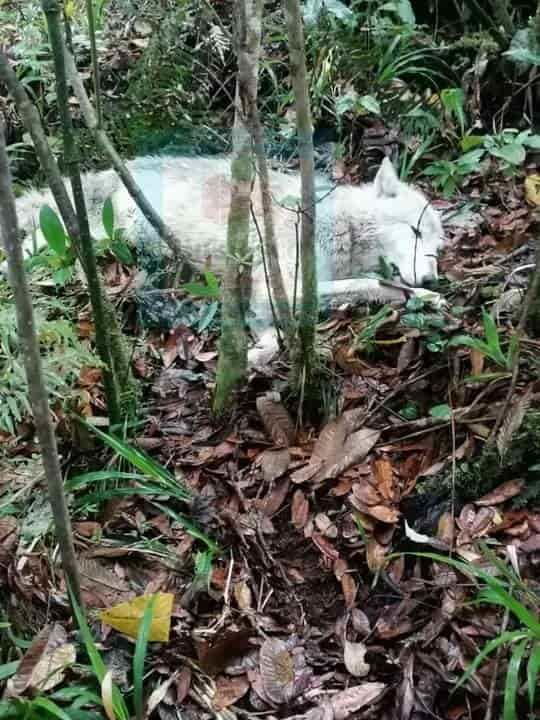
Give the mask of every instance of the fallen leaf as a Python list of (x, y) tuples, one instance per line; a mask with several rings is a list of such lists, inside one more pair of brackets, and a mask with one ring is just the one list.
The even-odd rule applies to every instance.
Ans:
[[(152, 597), (151, 595), (144, 595), (127, 602), (121, 603), (100, 613), (100, 619), (118, 631), (132, 638), (137, 638), (139, 628), (143, 618), (145, 610)], [(152, 620), (150, 626), (148, 639), (152, 642), (168, 642), (170, 631), (171, 616), (174, 598), (173, 593), (156, 593)]]
[(474, 502), (475, 505), (484, 506), (499, 504), (504, 502), (513, 497), (519, 495), (525, 482), (521, 479), (514, 479), (503, 483), (490, 492)]
[(299, 530), (305, 527), (309, 516), (309, 502), (304, 494), (301, 490), (296, 490), (293, 496), (291, 506), (291, 519), (295, 528)]
[(344, 648), (344, 663), (349, 673), (355, 677), (364, 677), (369, 673), (370, 665), (365, 662), (365, 656), (367, 649), (364, 643), (354, 643), (346, 640)]
[(525, 195), (528, 202), (539, 207), (540, 203), (540, 175), (536, 174), (533, 174), (528, 176), (525, 180), (524, 184), (525, 188)]
[(333, 695), (330, 700), (334, 714), (334, 720), (346, 720), (352, 716), (352, 714), (364, 707), (372, 704), (379, 700), (386, 688), (385, 683), (375, 682), (368, 682), (357, 686), (346, 689)]
[(268, 483), (272, 483), (287, 471), (291, 462), (291, 457), (288, 448), (284, 448), (277, 450), (267, 450), (262, 453), (260, 461), (264, 479)]
[(67, 633), (62, 625), (56, 623), (44, 627), (34, 639), (22, 659), (14, 676), (8, 680), (6, 691), (6, 697), (19, 697), (28, 692), (41, 693), (50, 690), (59, 684), (64, 678), (64, 670), (76, 661), (76, 650), (73, 644), (67, 642)]
[(218, 712), (228, 707), (236, 702), (243, 697), (250, 688), (250, 684), (245, 674), (233, 677), (219, 676), (215, 681), (215, 693), (212, 702), (214, 709)]
[(101, 684), (101, 697), (103, 706), (108, 719), (109, 720), (116, 720), (116, 714), (114, 709), (113, 694), (113, 682), (112, 673), (109, 669), (104, 675)]
[(244, 654), (253, 647), (249, 641), (252, 635), (252, 630), (248, 629), (243, 629), (238, 631), (230, 631), (225, 633), (211, 645), (205, 642), (201, 643), (198, 647), (199, 663), (204, 672), (212, 676), (217, 675), (223, 671), (230, 662)]
[(295, 690), (295, 675), (293, 659), (284, 642), (278, 638), (266, 639), (260, 649), (260, 669), (263, 688), (266, 695), (270, 700), (278, 705), (287, 703), (293, 698)]
[(239, 609), (244, 610), (250, 609), (252, 605), (252, 593), (250, 587), (246, 581), (241, 581), (234, 584), (233, 589), (233, 593)]
[(283, 447), (288, 447), (294, 442), (295, 434), (295, 426), (288, 412), (282, 403), (278, 402), (271, 397), (263, 396), (256, 399), (256, 406), (264, 426), (268, 434), (272, 439), (276, 446)]

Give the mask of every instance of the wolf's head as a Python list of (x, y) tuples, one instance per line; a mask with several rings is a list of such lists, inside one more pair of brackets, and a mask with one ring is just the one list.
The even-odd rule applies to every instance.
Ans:
[(424, 281), (437, 279), (437, 253), (443, 246), (443, 230), (440, 216), (422, 192), (400, 181), (390, 160), (385, 157), (373, 183), (374, 201), (373, 211), (381, 244), (385, 249), (386, 256), (399, 268), (402, 279), (408, 284), (419, 287)]

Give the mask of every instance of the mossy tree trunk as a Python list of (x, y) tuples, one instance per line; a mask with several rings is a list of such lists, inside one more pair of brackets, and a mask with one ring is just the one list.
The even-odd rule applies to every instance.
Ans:
[(57, 101), (62, 126), (64, 157), (70, 179), (79, 229), (79, 251), (87, 279), (95, 326), (95, 340), (99, 355), (104, 365), (103, 372), (103, 381), (110, 420), (113, 425), (119, 424), (122, 418), (120, 391), (115, 374), (108, 327), (104, 305), (103, 292), (97, 266), (88, 220), (78, 161), (78, 149), (74, 134), (69, 104), (65, 63), (65, 40), (62, 29), (61, 8), (58, 0), (42, 0), (42, 8), (45, 15), (54, 62), (56, 83)]
[(259, 49), (260, 45), (262, 0), (234, 0), (234, 38), (238, 67), (233, 136), (233, 155), (231, 165), (231, 203), (228, 221), (226, 266), (222, 286), (222, 319), (214, 405), (214, 413), (219, 416), (230, 407), (235, 392), (245, 380), (247, 365), (246, 311), (249, 305), (251, 278), (251, 256), (249, 242), (251, 198), (253, 175), (252, 131), (249, 123), (251, 103), (256, 102)]
[[(7, 56), (0, 51), (0, 79), (6, 86), (14, 101), (24, 126), (31, 137), (36, 153), (69, 236), (75, 247), (82, 266), (86, 273), (84, 258), (79, 250), (81, 245), (78, 220), (57, 163), (52, 153), (37, 110), (9, 63)], [(104, 308), (115, 376), (121, 392), (122, 407), (125, 414), (129, 412), (136, 394), (136, 385), (130, 369), (129, 356), (124, 337), (119, 326), (114, 308), (104, 296)]]
[(52, 510), (56, 536), (60, 549), (61, 559), (66, 581), (79, 605), (82, 606), (81, 587), (77, 560), (75, 553), (71, 523), (66, 500), (55, 435), (43, 376), (39, 344), (34, 321), (32, 301), (25, 274), (23, 253), (19, 240), (15, 203), (12, 191), (3, 124), (0, 119), (0, 232), (7, 257), (9, 278), (15, 301), (17, 322), (35, 427), (38, 436), (48, 490), (48, 495)]
[(301, 11), (299, 0), (284, 0), (288, 37), (290, 71), (296, 106), (297, 139), (300, 164), (301, 182), (301, 221), (300, 252), (302, 287), (302, 300), (300, 308), (299, 325), (301, 375), (309, 389), (314, 377), (314, 356), (315, 328), (318, 316), (317, 277), (315, 247), (316, 214), (314, 168), (313, 131), (309, 95), (309, 86), (306, 65), (304, 36)]

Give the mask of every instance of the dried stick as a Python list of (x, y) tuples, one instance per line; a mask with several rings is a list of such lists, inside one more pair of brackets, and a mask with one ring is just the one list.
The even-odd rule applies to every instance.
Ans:
[(81, 588), (78, 565), (75, 553), (71, 523), (68, 511), (55, 436), (50, 414), (41, 363), (39, 343), (36, 332), (31, 298), (24, 270), (24, 260), (21, 246), (18, 240), (18, 229), (15, 203), (11, 188), (11, 179), (6, 150), (4, 126), (0, 120), (0, 228), (7, 257), (9, 278), (15, 301), (18, 328), (35, 425), (40, 445), (45, 475), (48, 486), (48, 495), (52, 510), (56, 536), (59, 544), (63, 569), (66, 581), (79, 605), (82, 606)]

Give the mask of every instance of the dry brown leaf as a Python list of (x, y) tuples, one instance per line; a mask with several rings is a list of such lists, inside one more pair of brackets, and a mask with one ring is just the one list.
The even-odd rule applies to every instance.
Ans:
[(267, 517), (272, 517), (281, 507), (287, 496), (290, 485), (290, 481), (288, 478), (284, 478), (277, 483), (268, 496), (261, 501), (262, 510), (264, 515)]
[(400, 516), (399, 510), (382, 505), (367, 506), (357, 502), (353, 498), (351, 500), (356, 508), (362, 512), (373, 517), (381, 522), (393, 524), (399, 520)]
[(408, 338), (401, 348), (398, 356), (397, 365), (397, 371), (401, 374), (411, 363), (414, 359), (416, 354), (417, 342), (415, 338)]
[(501, 457), (503, 457), (510, 445), (513, 438), (519, 429), (524, 419), (531, 402), (532, 392), (532, 386), (530, 386), (523, 396), (514, 401), (506, 414), (496, 439), (497, 448)]
[(73, 644), (67, 642), (67, 633), (62, 625), (56, 623), (44, 627), (34, 639), (20, 663), (16, 673), (7, 683), (6, 692), (6, 697), (21, 697), (25, 692), (40, 693), (52, 689), (64, 679), (64, 670), (76, 661), (76, 650)]
[(367, 649), (364, 643), (354, 643), (346, 640), (344, 648), (344, 663), (349, 673), (355, 677), (364, 677), (369, 674), (370, 666), (365, 660), (365, 656)]
[(480, 506), (488, 506), (502, 503), (513, 497), (519, 495), (525, 482), (521, 479), (515, 479), (503, 483), (487, 494), (483, 496), (478, 500), (474, 501), (474, 504)]
[(268, 483), (272, 483), (287, 471), (291, 462), (291, 457), (288, 448), (283, 448), (278, 450), (265, 450), (261, 455), (260, 461), (264, 479)]
[(293, 659), (284, 642), (278, 638), (266, 639), (260, 649), (260, 670), (262, 683), (265, 695), (273, 702), (279, 705), (289, 702), (294, 697), (295, 687), (295, 675)]
[(536, 174), (533, 174), (526, 177), (524, 184), (525, 190), (525, 194), (527, 201), (533, 205), (538, 206), (540, 205), (540, 175)]
[(345, 604), (347, 609), (350, 610), (354, 607), (355, 602), (357, 593), (357, 585), (354, 579), (350, 573), (344, 573), (341, 579), (342, 592), (343, 592)]
[(485, 355), (477, 349), (473, 348), (470, 350), (471, 374), (474, 376), (482, 374), (484, 369), (485, 361)]
[(252, 647), (249, 641), (253, 631), (249, 629), (243, 629), (236, 631), (231, 631), (224, 633), (211, 645), (205, 641), (199, 644), (198, 648), (199, 663), (202, 669), (209, 675), (214, 676), (222, 672), (227, 666), (232, 661), (248, 652)]
[(296, 490), (293, 496), (291, 506), (291, 519), (295, 528), (299, 530), (305, 527), (309, 516), (309, 501), (301, 490)]
[(219, 676), (215, 681), (215, 693), (212, 702), (214, 709), (219, 712), (224, 709), (235, 703), (244, 696), (251, 686), (246, 675), (240, 675), (231, 677)]
[(355, 631), (360, 634), (366, 637), (371, 633), (371, 627), (369, 619), (365, 613), (358, 608), (354, 608), (351, 613), (351, 619), (352, 625)]
[(353, 713), (368, 705), (375, 703), (381, 698), (386, 688), (385, 683), (375, 682), (367, 682), (360, 685), (346, 689), (333, 695), (331, 699), (331, 703), (334, 713), (334, 720), (346, 720), (351, 717)]
[(353, 465), (360, 463), (374, 446), (377, 442), (380, 436), (380, 431), (369, 428), (363, 428), (348, 436), (335, 462), (330, 463), (326, 463), (312, 480), (312, 482), (317, 483), (326, 480), (336, 478)]
[(372, 506), (381, 504), (382, 498), (370, 481), (366, 478), (362, 478), (360, 482), (354, 484), (352, 490), (353, 497), (362, 505)]
[(370, 538), (366, 545), (366, 559), (369, 570), (373, 573), (375, 573), (384, 567), (386, 560), (385, 560), (388, 547), (378, 544), (374, 538)]
[(392, 464), (387, 458), (382, 458), (373, 462), (373, 468), (374, 484), (378, 492), (382, 497), (384, 502), (395, 502), (399, 501), (399, 495), (397, 485), (394, 480)]
[(110, 607), (120, 602), (127, 601), (135, 597), (135, 593), (130, 590), (128, 583), (111, 570), (110, 567), (92, 558), (84, 557), (79, 560), (81, 579), (81, 588), (84, 601), (88, 607), (99, 608)]
[(312, 457), (312, 462), (321, 461), (327, 466), (337, 460), (342, 452), (349, 431), (347, 422), (342, 416), (340, 418), (327, 424), (321, 431), (317, 440), (313, 448)]
[(234, 584), (233, 589), (233, 593), (239, 609), (244, 610), (250, 609), (252, 606), (252, 593), (250, 587), (246, 581), (241, 581)]
[(278, 402), (271, 397), (264, 396), (257, 398), (256, 406), (266, 431), (277, 447), (288, 447), (294, 442), (295, 434), (295, 426), (287, 410), (282, 403)]

